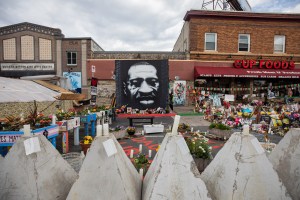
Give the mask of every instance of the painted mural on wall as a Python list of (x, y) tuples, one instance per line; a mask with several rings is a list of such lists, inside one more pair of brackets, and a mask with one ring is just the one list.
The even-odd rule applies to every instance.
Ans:
[(148, 108), (159, 108), (157, 107), (165, 108), (167, 104), (168, 92), (168, 82), (169, 78), (168, 65), (168, 60), (116, 60), (115, 66), (116, 74), (116, 94), (117, 106), (127, 105), (130, 107), (144, 110)]
[(174, 106), (175, 105), (185, 105), (186, 101), (186, 81), (174, 81), (173, 92), (174, 97), (173, 95)]
[(81, 82), (81, 72), (63, 72), (63, 76), (67, 78), (68, 78), (68, 79), (70, 86), (70, 90), (76, 93), (81, 93), (81, 87), (82, 89)]

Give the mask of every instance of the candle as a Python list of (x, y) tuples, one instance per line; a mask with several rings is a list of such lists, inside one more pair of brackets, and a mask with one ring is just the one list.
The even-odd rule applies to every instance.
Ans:
[(178, 128), (180, 120), (180, 115), (176, 115), (174, 121), (172, 131), (172, 135), (177, 135), (178, 134), (177, 130), (178, 132)]
[(152, 150), (149, 150), (149, 152), (148, 157), (151, 158), (152, 154)]
[(172, 135), (176, 135), (179, 133), (177, 132), (178, 128), (180, 119), (180, 115), (176, 115), (174, 121), (172, 132)]
[(102, 134), (103, 130), (102, 132), (102, 125), (97, 125), (97, 129), (96, 127), (97, 133), (96, 131), (97, 136), (102, 136), (103, 132)]
[(249, 135), (249, 125), (244, 125), (243, 128), (243, 134), (245, 135)]
[(141, 177), (142, 179), (143, 177), (143, 170), (144, 169), (140, 168), (139, 173)]
[(144, 135), (144, 130), (142, 130), (142, 135)]
[(134, 151), (135, 150), (131, 149), (130, 154), (130, 158), (133, 158)]
[(30, 124), (25, 125), (23, 126), (24, 128), (24, 136), (31, 136)]
[(103, 124), (103, 136), (108, 136), (109, 134), (109, 126), (106, 122), (106, 124)]
[(193, 127), (191, 127), (191, 132), (193, 132)]
[(54, 113), (52, 116), (52, 125), (55, 125), (56, 123), (56, 115)]
[(139, 147), (139, 152), (142, 153), (142, 144), (140, 144)]

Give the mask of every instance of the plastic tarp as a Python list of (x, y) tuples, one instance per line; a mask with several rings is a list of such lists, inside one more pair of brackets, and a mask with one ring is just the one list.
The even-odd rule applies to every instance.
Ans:
[(48, 101), (53, 101), (58, 100), (55, 97), (60, 95), (60, 93), (56, 92), (38, 84), (32, 81), (26, 80), (14, 79), (10, 78), (0, 77), (0, 103), (15, 102), (31, 102), (35, 100), (39, 102)]

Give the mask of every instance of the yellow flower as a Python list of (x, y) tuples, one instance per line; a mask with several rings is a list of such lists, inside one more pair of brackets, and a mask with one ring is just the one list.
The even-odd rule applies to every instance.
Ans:
[(156, 151), (157, 153), (160, 147), (160, 145), (158, 145), (157, 149), (156, 147)]
[(93, 140), (94, 139), (90, 136), (85, 136), (83, 140), (83, 143), (86, 144), (91, 144)]

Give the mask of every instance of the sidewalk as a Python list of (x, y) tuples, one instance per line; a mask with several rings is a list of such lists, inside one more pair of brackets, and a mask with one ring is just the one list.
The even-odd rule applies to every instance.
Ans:
[[(148, 151), (152, 149), (152, 159), (154, 158), (158, 145), (161, 143), (165, 135), (169, 131), (169, 127), (173, 125), (174, 117), (166, 116), (168, 117), (154, 117), (154, 124), (160, 124), (164, 125), (164, 132), (151, 134), (141, 135), (142, 129), (143, 131), (143, 126), (141, 125), (136, 126), (136, 133), (134, 137), (121, 139), (119, 141), (123, 148), (125, 152), (129, 157), (130, 154), (130, 150), (133, 149), (135, 155), (139, 153), (139, 145), (141, 144), (143, 145), (143, 149), (142, 153), (148, 155)], [(207, 131), (210, 124), (211, 123), (203, 119), (203, 116), (180, 116), (180, 123), (185, 123), (193, 127), (194, 131), (198, 130), (202, 132)], [(214, 157), (217, 153), (225, 143), (227, 141), (223, 141), (210, 139), (208, 143), (213, 147), (212, 151)], [(73, 133), (69, 133), (69, 152), (80, 152), (81, 149), (80, 145), (75, 146)], [(109, 127), (123, 126), (125, 128), (129, 126), (129, 122), (127, 118), (119, 118), (117, 117), (115, 121)], [(181, 107), (174, 107), (174, 112), (179, 113), (187, 112), (193, 113), (193, 106), (183, 106)], [(276, 144), (283, 138), (277, 135), (271, 135), (270, 138), (271, 142)], [(57, 140), (57, 148), (61, 154), (62, 152), (61, 133)], [(260, 142), (264, 142), (264, 135), (256, 133), (252, 133)], [(82, 140), (84, 136), (84, 129), (80, 127), (80, 140)], [(240, 131), (239, 129), (235, 131)]]

